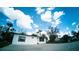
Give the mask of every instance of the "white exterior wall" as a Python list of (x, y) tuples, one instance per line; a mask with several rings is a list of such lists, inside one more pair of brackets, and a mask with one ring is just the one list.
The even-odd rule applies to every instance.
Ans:
[(20, 44), (18, 45), (22, 44), (20, 45), (24, 44), (22, 45), (29, 44), (38, 44), (36, 43), (41, 44), (46, 43), (46, 39), (44, 39), (44, 42), (39, 42), (39, 38), (38, 37), (26, 36), (25, 37), (25, 42), (21, 42), (17, 40), (19, 40), (19, 36), (25, 36), (23, 35), (19, 35), (15, 34), (13, 38), (12, 44), (18, 44), (16, 45)]
[(37, 44), (38, 40), (38, 38), (36, 37), (32, 38), (31, 36), (25, 36), (26, 38), (25, 37), (25, 42), (21, 42), (17, 40), (19, 40), (19, 36), (23, 36), (21, 35), (17, 35), (15, 34), (13, 38), (12, 44)]
[(26, 44), (37, 44), (38, 40), (38, 38), (36, 37), (32, 37), (34, 38), (27, 36), (26, 37), (26, 42), (25, 40)]

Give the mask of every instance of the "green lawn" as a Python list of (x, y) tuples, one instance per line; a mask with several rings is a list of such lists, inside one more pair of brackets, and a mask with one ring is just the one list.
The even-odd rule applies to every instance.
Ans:
[(5, 42), (7, 41), (4, 41), (0, 42), (0, 48), (4, 47), (9, 45), (11, 43)]
[(65, 43), (60, 43), (46, 44), (41, 44), (27, 45), (14, 45), (12, 44), (8, 46), (1, 48), (0, 51), (79, 51), (79, 41), (75, 41), (77, 42)]

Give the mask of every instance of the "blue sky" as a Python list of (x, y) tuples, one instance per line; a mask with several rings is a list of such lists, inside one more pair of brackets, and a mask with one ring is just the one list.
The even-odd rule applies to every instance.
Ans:
[[(28, 23), (28, 26), (26, 28), (24, 28), (25, 27), (25, 25), (27, 25), (27, 24), (21, 24), (21, 22), (22, 20), (17, 22), (17, 20), (14, 20), (15, 18), (17, 19), (15, 15), (15, 18), (14, 18), (14, 15), (12, 15), (12, 14), (15, 14), (10, 12), (12, 16), (11, 16), (11, 19), (10, 19), (10, 16), (6, 13), (9, 12), (8, 10), (10, 9), (7, 9), (7, 11), (5, 11), (6, 10), (6, 8), (2, 8), (2, 7), (0, 8), (0, 25), (5, 25), (7, 21), (7, 19), (11, 20), (13, 22), (14, 27), (17, 31), (20, 31), (20, 29), (23, 30), (24, 29), (24, 31), (34, 31), (37, 28), (33, 26), (35, 23), (39, 28), (43, 30), (47, 29), (51, 25), (51, 21), (46, 21), (49, 20), (49, 18), (51, 18), (51, 15), (49, 14), (48, 15), (50, 15), (49, 17), (47, 16), (47, 20), (45, 21), (46, 17), (44, 17), (45, 13), (46, 13), (46, 11), (49, 11), (49, 10), (47, 10), (49, 7), (38, 8), (39, 10), (36, 10), (37, 8), (34, 7), (12, 7), (13, 9), (10, 10), (13, 10), (12, 12), (16, 10), (20, 10), (21, 12), (24, 13), (24, 15), (29, 15), (27, 16), (27, 19), (31, 19), (32, 21), (30, 22), (27, 21), (27, 20), (23, 20), (24, 23)], [(56, 7), (55, 8), (54, 7), (50, 10), (52, 15), (53, 15), (52, 17), (54, 16), (54, 14), (56, 12), (58, 13), (60, 12), (60, 13), (63, 12), (62, 15), (59, 16), (59, 18), (56, 19), (60, 19), (59, 21), (61, 21), (61, 23), (58, 24), (58, 25), (56, 25), (61, 31), (65, 30), (67, 27), (69, 30), (74, 30), (76, 26), (79, 23), (79, 8), (78, 7)], [(17, 25), (16, 23), (20, 22), (18, 26)], [(40, 13), (39, 10), (43, 10)], [(16, 15), (19, 15), (19, 12), (17, 14), (15, 13)], [(23, 25), (24, 26), (23, 28), (20, 26)], [(30, 27), (31, 29), (28, 29), (28, 26)], [(31, 25), (33, 28), (30, 27)], [(22, 17), (22, 14), (20, 18)], [(23, 17), (22, 19), (24, 19)], [(20, 19), (18, 18), (18, 19)], [(31, 23), (29, 24), (29, 23)], [(39, 13), (38, 13), (39, 12)], [(49, 13), (50, 13), (50, 12)], [(59, 15), (59, 14), (58, 14)], [(43, 17), (42, 17), (43, 16)], [(26, 18), (26, 17), (25, 17)], [(44, 18), (44, 19), (43, 19)], [(43, 19), (43, 20), (42, 19)], [(74, 24), (73, 23), (74, 23)], [(73, 24), (73, 25), (72, 24)], [(52, 25), (53, 26), (53, 25)], [(20, 28), (21, 27), (21, 28)]]

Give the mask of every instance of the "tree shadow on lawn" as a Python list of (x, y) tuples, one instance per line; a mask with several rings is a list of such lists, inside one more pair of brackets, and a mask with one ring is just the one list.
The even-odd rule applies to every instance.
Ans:
[(0, 41), (0, 48), (2, 48), (11, 44), (12, 43), (10, 43), (6, 41), (2, 41), (1, 43)]

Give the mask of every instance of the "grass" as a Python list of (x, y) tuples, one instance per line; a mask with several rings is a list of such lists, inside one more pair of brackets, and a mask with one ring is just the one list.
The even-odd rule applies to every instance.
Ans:
[(0, 52), (1, 51), (79, 51), (79, 41), (75, 41), (77, 42), (66, 43), (54, 44), (56, 43), (52, 44), (40, 44), (36, 45), (38, 44), (28, 45), (14, 45), (12, 44), (8, 46), (1, 48)]
[(10, 45), (11, 44), (6, 41), (2, 41), (1, 43), (0, 41), (0, 48)]

